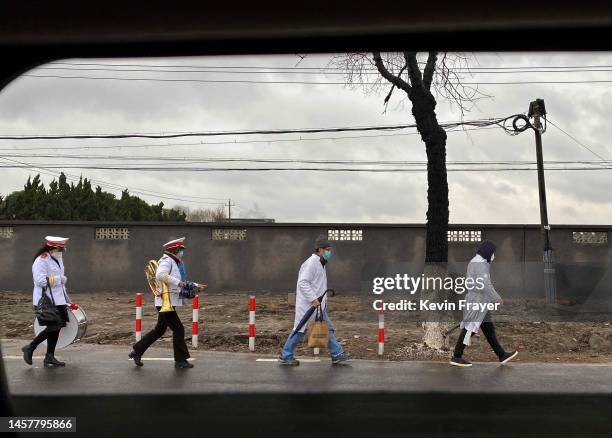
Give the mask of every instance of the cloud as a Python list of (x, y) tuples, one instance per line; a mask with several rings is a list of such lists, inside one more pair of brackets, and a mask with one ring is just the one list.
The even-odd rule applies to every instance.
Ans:
[(265, 213), (258, 204), (259, 203), (253, 203), (252, 207), (250, 208), (243, 208), (239, 216), (241, 218), (258, 218), (256, 219), (266, 218), (266, 214)]
[[(409, 104), (396, 92), (385, 114), (383, 103), (386, 86), (381, 94), (365, 94), (360, 90), (334, 85), (176, 83), (172, 82), (125, 82), (48, 79), (22, 77), (0, 93), (0, 130), (5, 133), (23, 134), (209, 131), (249, 129), (375, 125), (414, 123)], [(272, 217), (278, 221), (323, 222), (425, 222), (426, 204), (426, 173), (299, 172), (146, 172), (72, 169), (72, 173), (134, 189), (139, 188), (173, 195), (177, 200), (141, 195), (150, 202), (206, 208), (233, 200), (239, 217)], [(93, 154), (111, 158), (92, 158), (89, 162), (106, 163), (137, 155), (146, 163), (148, 158), (187, 159), (225, 157), (330, 160), (395, 160), (426, 161), (425, 148), (418, 135), (389, 135), (373, 137), (374, 133), (358, 133), (342, 136), (369, 137), (311, 141), (275, 141), (280, 139), (299, 140), (299, 135), (206, 138), (200, 145), (179, 145), (199, 141), (193, 138), (168, 141), (140, 140), (107, 140), (44, 142), (39, 141), (19, 142), (0, 141), (0, 149), (25, 149), (30, 155), (19, 160), (39, 164), (71, 161), (61, 157), (34, 158), (32, 147), (81, 147), (75, 150), (45, 151), (54, 154)], [(551, 85), (483, 85), (481, 89), (494, 97), (480, 101), (466, 120), (525, 112), (531, 100), (544, 97), (551, 120), (604, 158), (612, 159), (612, 127), (609, 123), (611, 90), (607, 84), (559, 84)], [(454, 223), (531, 223), (539, 221), (536, 172), (448, 172), (451, 218)], [(593, 171), (547, 171), (546, 178), (551, 223), (609, 223), (612, 210), (609, 188), (610, 170)], [(447, 154), (448, 161), (473, 161), (536, 160), (533, 133), (510, 136), (499, 130), (448, 133)], [(612, 57), (609, 53), (561, 53), (529, 55), (524, 54), (478, 54), (478, 66), (598, 65), (610, 65)], [(148, 64), (188, 65), (293, 66), (297, 60), (291, 56), (253, 56), (241, 57), (187, 58), (146, 60)], [(550, 124), (543, 138), (545, 160), (596, 160), (595, 155)], [(563, 74), (479, 75), (472, 80), (489, 81), (602, 78), (603, 73)], [(0, 194), (21, 189), (30, 170), (2, 169)], [(436, 109), (440, 121), (458, 120), (458, 110), (441, 101)], [(313, 54), (300, 63), (300, 67), (326, 66), (328, 57)], [(339, 76), (316, 77), (305, 74), (286, 74), (281, 80), (338, 80)], [(225, 78), (222, 74), (190, 73), (189, 78)], [(107, 144), (128, 146), (116, 149), (93, 149)], [(266, 74), (256, 79), (279, 80), (279, 75)], [(177, 77), (178, 73), (160, 73), (154, 77), (167, 78)], [(147, 144), (167, 147), (130, 148)], [(254, 166), (239, 162), (222, 166)], [(133, 77), (151, 73), (121, 73)], [(132, 64), (143, 60), (123, 60)], [(222, 141), (235, 143), (209, 144)]]

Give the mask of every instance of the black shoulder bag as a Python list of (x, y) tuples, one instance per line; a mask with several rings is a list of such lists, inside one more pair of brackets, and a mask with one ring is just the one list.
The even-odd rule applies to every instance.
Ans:
[(39, 301), (36, 310), (36, 318), (41, 326), (52, 326), (61, 325), (62, 319), (56, 306), (55, 303), (52, 292), (49, 293), (50, 297), (46, 294), (48, 287), (48, 279), (47, 282), (47, 286), (43, 287), (41, 299)]

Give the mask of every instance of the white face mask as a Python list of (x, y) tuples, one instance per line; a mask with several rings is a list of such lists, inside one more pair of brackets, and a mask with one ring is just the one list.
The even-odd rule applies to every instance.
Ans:
[(63, 254), (62, 252), (55, 252), (51, 254), (52, 256), (58, 260), (62, 260)]
[(491, 259), (491, 263), (494, 259), (495, 257), (495, 254), (492, 254), (491, 257), (490, 261)]

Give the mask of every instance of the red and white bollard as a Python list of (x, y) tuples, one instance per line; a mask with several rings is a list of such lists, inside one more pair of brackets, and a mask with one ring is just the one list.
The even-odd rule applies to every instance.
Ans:
[(199, 295), (196, 295), (192, 301), (192, 308), (193, 306), (192, 315), (192, 344), (193, 348), (198, 348), (199, 320)]
[(140, 341), (142, 337), (141, 328), (142, 330), (142, 293), (136, 293), (136, 308), (135, 331), (135, 335), (136, 341)]
[(255, 296), (251, 295), (249, 298), (249, 350), (254, 352), (255, 348)]
[(378, 355), (383, 357), (384, 351), (385, 336), (384, 321), (384, 313), (381, 302), (381, 307), (378, 311)]

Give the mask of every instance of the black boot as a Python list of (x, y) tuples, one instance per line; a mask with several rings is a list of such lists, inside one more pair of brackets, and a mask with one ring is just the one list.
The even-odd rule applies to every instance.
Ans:
[(134, 364), (139, 367), (143, 367), (143, 363), (141, 359), (143, 357), (135, 351), (131, 351), (133, 352), (129, 353), (129, 358), (134, 360)]
[(186, 360), (184, 361), (179, 361), (175, 362), (175, 368), (180, 369), (185, 369), (192, 368), (195, 366)]
[(34, 350), (31, 346), (30, 343), (22, 348), (23, 356), (24, 360), (28, 365), (32, 365), (32, 358)]
[(43, 362), (45, 367), (61, 367), (65, 366), (65, 362), (62, 362), (58, 360), (51, 354), (46, 354)]

